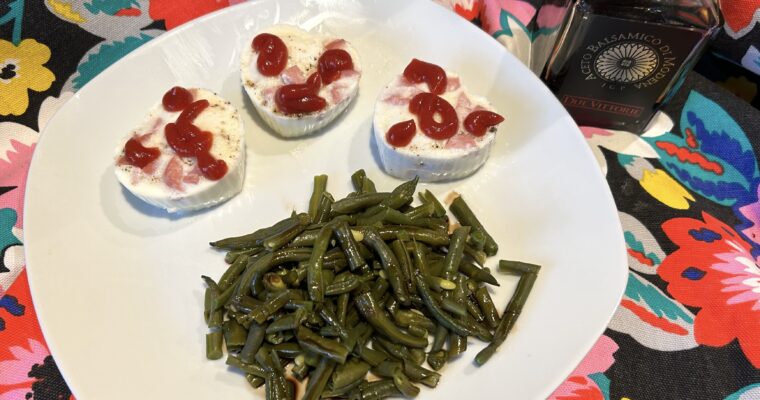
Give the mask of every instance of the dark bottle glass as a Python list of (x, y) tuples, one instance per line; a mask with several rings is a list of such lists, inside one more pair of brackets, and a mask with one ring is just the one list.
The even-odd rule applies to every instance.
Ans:
[(636, 132), (641, 132), (664, 102), (674, 93), (700, 55), (709, 40), (718, 30), (720, 19), (715, 2), (711, 0), (576, 0), (570, 2), (563, 26), (541, 76), (579, 125), (587, 125)]

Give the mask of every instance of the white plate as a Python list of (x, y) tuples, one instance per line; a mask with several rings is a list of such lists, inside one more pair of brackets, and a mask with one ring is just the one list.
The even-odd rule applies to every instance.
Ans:
[[(206, 246), (210, 240), (247, 232), (282, 218), (294, 207), (304, 211), (314, 174), (325, 173), (330, 176), (329, 190), (340, 197), (350, 191), (350, 173), (364, 167), (380, 188), (390, 189), (399, 182), (381, 173), (370, 145), (371, 113), (378, 90), (416, 56), (460, 72), (464, 83), (475, 93), (486, 95), (506, 117), (487, 165), (465, 181), (428, 186), (439, 195), (453, 189), (464, 193), (502, 247), (498, 257), (532, 261), (544, 266), (527, 306), (509, 340), (486, 366), (478, 369), (470, 362), (482, 344), (472, 339), (467, 354), (446, 367), (438, 389), (423, 392), (425, 399), (499, 398), (544, 399), (567, 376), (602, 333), (622, 294), (626, 276), (625, 253), (617, 214), (607, 186), (577, 128), (549, 91), (496, 41), (456, 15), (428, 1), (263, 1), (229, 8), (176, 29), (134, 51), (83, 88), (49, 123), (34, 154), (26, 197), (25, 239), (30, 284), (43, 331), (62, 373), (79, 400), (151, 398), (216, 399), (251, 398), (252, 391), (240, 375), (230, 372), (223, 361), (205, 361), (201, 274), (218, 277), (225, 268), (221, 255)], [(247, 176), (243, 193), (219, 207), (177, 218), (145, 205), (122, 189), (114, 177), (112, 165), (116, 143), (139, 121), (168, 87), (176, 84), (211, 88), (244, 110), (248, 150)], [(265, 131), (238, 83), (238, 52), (261, 27), (285, 20), (309, 29), (328, 31), (351, 41), (361, 54), (364, 72), (359, 96), (346, 115), (318, 136), (300, 140), (282, 140)], [(500, 274), (501, 287), (495, 300), (502, 309), (516, 280)]]

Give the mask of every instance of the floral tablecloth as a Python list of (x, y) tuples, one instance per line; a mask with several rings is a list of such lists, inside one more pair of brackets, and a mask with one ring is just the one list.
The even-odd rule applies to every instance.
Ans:
[[(608, 329), (565, 383), (552, 395), (552, 399), (760, 399), (760, 222), (760, 114), (751, 104), (757, 105), (760, 67), (760, 0), (729, 0), (722, 3), (726, 23), (713, 49), (696, 68), (712, 82), (693, 72), (677, 96), (658, 117), (657, 124), (642, 136), (584, 126), (582, 131), (608, 181), (618, 207), (628, 251), (630, 270), (627, 291)], [(40, 131), (57, 108), (110, 64), (154, 37), (198, 16), (238, 2), (232, 0), (7, 0), (0, 2), (0, 257), (0, 400), (35, 399), (68, 399), (73, 397), (57, 369), (39, 328), (26, 277), (23, 247), (23, 197), (26, 175)], [(525, 28), (538, 11), (529, 0), (451, 0), (440, 1), (485, 30), (514, 52), (519, 40), (537, 40)]]

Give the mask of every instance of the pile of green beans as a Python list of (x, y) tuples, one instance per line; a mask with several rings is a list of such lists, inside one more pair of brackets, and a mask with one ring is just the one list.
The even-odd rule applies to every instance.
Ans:
[(390, 397), (416, 397), (420, 386), (437, 387), (444, 363), (465, 353), (470, 336), (489, 343), (475, 358), (476, 365), (483, 365), (506, 339), (525, 303), (538, 274), (538, 265), (501, 260), (499, 271), (519, 276), (518, 286), (501, 317), (486, 285), (500, 285), (483, 262), (498, 251), (498, 246), (460, 195), (449, 207), (459, 224), (455, 229), (444, 208), (430, 191), (419, 193), (420, 205), (412, 206), (418, 179), (405, 182), (390, 192), (380, 192), (361, 169), (351, 176), (355, 191), (337, 201), (327, 190), (327, 175), (316, 176), (308, 210), (251, 233), (212, 242), (210, 246), (226, 252), (225, 260), (230, 266), (217, 281), (203, 275), (206, 284), (204, 314), (209, 330), (206, 339), (206, 354), (209, 359), (222, 359), (226, 347), (228, 365), (243, 372), (252, 387), (264, 386), (267, 400), (294, 400), (299, 389), (293, 380), (307, 381), (302, 399), (338, 398), (356, 400), (375, 400)]

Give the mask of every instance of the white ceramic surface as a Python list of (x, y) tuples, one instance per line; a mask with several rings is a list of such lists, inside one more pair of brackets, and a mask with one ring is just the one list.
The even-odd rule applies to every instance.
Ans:
[[(377, 92), (415, 56), (460, 72), (464, 83), (474, 92), (485, 95), (508, 119), (501, 127), (488, 164), (466, 180), (426, 186), (439, 195), (454, 190), (462, 192), (502, 246), (498, 257), (527, 260), (545, 265), (531, 297), (512, 335), (486, 367), (476, 368), (470, 361), (483, 344), (471, 339), (467, 354), (446, 367), (439, 388), (422, 392), (423, 399), (507, 398), (537, 399), (546, 397), (572, 370), (603, 331), (623, 292), (626, 277), (625, 252), (616, 211), (606, 184), (579, 131), (555, 99), (532, 74), (494, 40), (454, 14), (426, 0), (332, 0), (272, 1), (263, 0), (230, 8), (182, 26), (136, 50), (88, 84), (52, 118), (35, 151), (28, 181), (24, 225), (29, 278), (37, 313), (52, 353), (78, 399), (208, 399), (263, 398), (261, 390), (255, 396), (241, 375), (229, 371), (222, 361), (205, 361), (201, 274), (218, 277), (225, 268), (221, 255), (206, 246), (210, 240), (246, 232), (284, 217), (294, 207), (305, 210), (313, 175), (326, 172), (330, 177), (329, 190), (340, 197), (350, 190), (350, 173), (364, 167), (380, 188), (391, 188), (399, 182), (381, 173), (371, 139), (371, 113)], [(121, 188), (113, 175), (113, 146), (137, 123), (166, 89), (175, 84), (211, 88), (243, 109), (248, 156), (246, 182), (242, 193), (227, 203), (178, 218), (144, 204)], [(277, 22), (292, 22), (308, 29), (325, 30), (350, 40), (362, 55), (364, 70), (359, 96), (344, 115), (319, 135), (299, 140), (283, 140), (268, 132), (255, 114), (239, 83), (239, 50), (258, 28)], [(494, 298), (502, 309), (517, 280), (499, 274), (501, 285)]]

